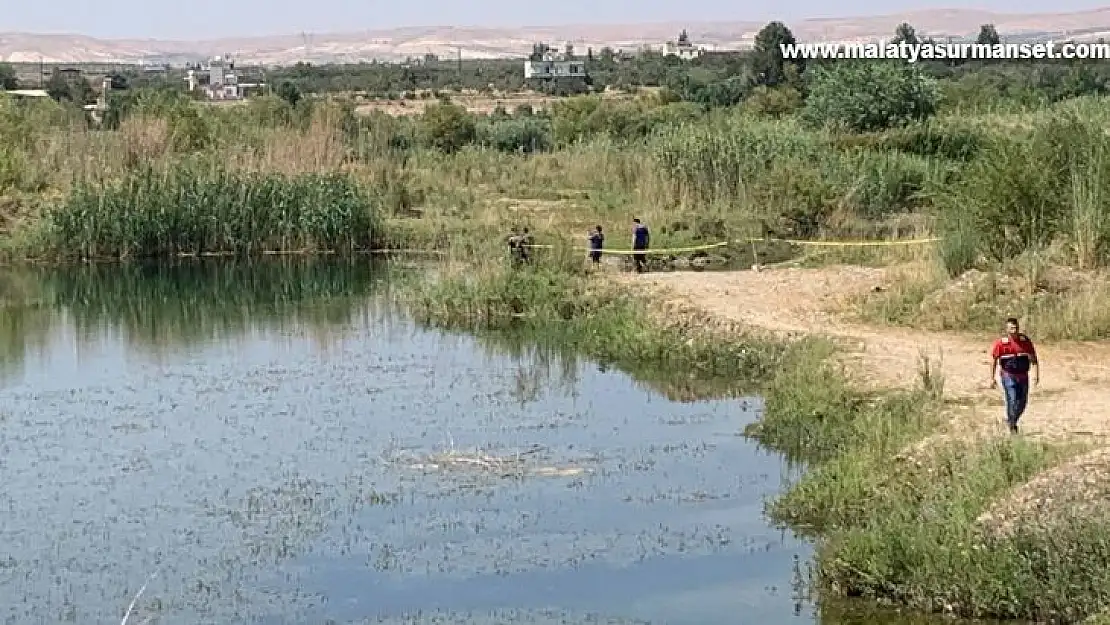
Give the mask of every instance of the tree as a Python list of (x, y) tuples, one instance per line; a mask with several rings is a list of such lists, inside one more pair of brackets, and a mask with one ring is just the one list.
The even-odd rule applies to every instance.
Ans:
[(18, 83), (15, 70), (10, 64), (0, 63), (0, 89), (7, 90), (13, 90), (18, 88)]
[(118, 73), (113, 73), (108, 76), (113, 91), (121, 91), (129, 89), (129, 82), (126, 76)]
[(291, 106), (295, 107), (302, 98), (302, 94), (296, 84), (290, 81), (284, 81), (278, 86), (277, 95)]
[(476, 125), (474, 120), (464, 107), (447, 103), (438, 103), (426, 106), (421, 121), (421, 131), (428, 144), (435, 148), (447, 153), (453, 153), (474, 141), (476, 137)]
[(859, 132), (880, 130), (927, 118), (935, 113), (939, 95), (936, 82), (922, 73), (916, 64), (882, 61), (852, 61), (819, 68), (809, 75), (810, 87), (802, 117), (812, 125)]
[[(793, 34), (782, 22), (772, 21), (762, 28), (755, 38), (752, 56), (752, 69), (755, 74), (758, 84), (773, 86), (784, 82), (787, 75), (784, 67), (787, 63), (784, 59), (781, 46), (795, 44), (796, 40)], [(798, 65), (799, 74), (802, 68), (799, 61), (791, 59), (789, 63)]]
[(906, 43), (911, 45), (920, 43), (913, 26), (905, 22), (903, 22), (896, 27), (894, 37), (892, 40), (893, 43)]
[(1001, 40), (993, 24), (983, 24), (980, 29), (977, 39), (977, 44), (992, 45), (999, 44)]
[(44, 86), (46, 91), (52, 99), (59, 102), (69, 101), (82, 106), (91, 102), (95, 99), (95, 94), (88, 81), (81, 77), (67, 79), (62, 73), (54, 73)]

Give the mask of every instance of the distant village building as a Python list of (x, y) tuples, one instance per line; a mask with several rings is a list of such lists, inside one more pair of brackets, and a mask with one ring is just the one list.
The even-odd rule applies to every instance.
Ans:
[(664, 46), (664, 54), (670, 56), (676, 56), (684, 60), (690, 60), (698, 58), (705, 52), (704, 48), (696, 47), (690, 42), (687, 31), (684, 29), (680, 34), (676, 41), (668, 41)]
[(84, 105), (84, 109), (94, 115), (98, 120), (108, 109), (109, 99), (112, 88), (112, 80), (111, 76), (105, 76), (102, 80), (101, 89), (94, 104), (90, 104)]
[(6, 90), (0, 89), (0, 95), (5, 95), (17, 98), (49, 98), (50, 96), (47, 91), (39, 89), (26, 89)]
[(188, 91), (193, 92), (200, 90), (208, 100), (239, 100), (248, 96), (251, 91), (263, 88), (265, 83), (246, 83), (240, 82), (238, 73), (235, 69), (235, 64), (229, 54), (222, 57), (214, 57), (205, 65), (192, 66), (188, 68), (185, 79), (188, 84)]
[(586, 79), (588, 75), (585, 60), (574, 57), (573, 44), (567, 43), (564, 53), (560, 55), (545, 44), (536, 44), (533, 48), (533, 53), (525, 63), (525, 80), (537, 79), (542, 80), (569, 79)]

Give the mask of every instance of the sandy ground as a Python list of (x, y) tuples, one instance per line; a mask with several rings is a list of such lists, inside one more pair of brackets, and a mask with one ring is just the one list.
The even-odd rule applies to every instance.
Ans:
[[(1006, 436), (1001, 391), (989, 389), (991, 336), (972, 336), (859, 325), (837, 312), (846, 297), (887, 284), (887, 270), (852, 266), (836, 266), (814, 269), (789, 268), (755, 271), (662, 273), (642, 275), (623, 274), (617, 279), (639, 288), (645, 288), (662, 301), (779, 334), (819, 334), (850, 345), (848, 358), (862, 378), (875, 387), (907, 387), (915, 384), (922, 353), (939, 361), (950, 411), (950, 424), (939, 434), (915, 446), (919, 450), (940, 439), (952, 436)], [(1083, 490), (1100, 489), (1110, 472), (1110, 453), (1105, 452), (1110, 427), (1110, 346), (1100, 343), (1073, 343), (1065, 344), (1037, 344), (1042, 367), (1040, 386), (1031, 390), (1029, 407), (1021, 423), (1023, 436), (1094, 443), (1100, 449), (1045, 474), (1008, 498), (1026, 510), (1040, 506), (1056, 488), (1080, 485)], [(1093, 471), (1091, 464), (1107, 467), (1107, 471)]]

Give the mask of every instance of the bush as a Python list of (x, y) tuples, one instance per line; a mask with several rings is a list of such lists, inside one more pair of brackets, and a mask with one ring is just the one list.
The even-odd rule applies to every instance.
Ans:
[(1041, 249), (1060, 238), (1068, 238), (1088, 266), (1105, 259), (1106, 244), (1110, 239), (1110, 223), (1101, 218), (1103, 201), (1110, 192), (1110, 140), (1098, 122), (1081, 120), (1077, 115), (1064, 113), (1038, 124), (1028, 133), (1015, 133), (1007, 139), (998, 141), (989, 154), (974, 160), (956, 185), (940, 199), (946, 233), (961, 237), (948, 252), (949, 271), (954, 273), (967, 264), (969, 246), (974, 242), (990, 260), (1002, 261), (1032, 250)]
[(806, 74), (809, 81), (808, 95), (802, 117), (812, 125), (856, 132), (880, 130), (905, 125), (913, 121), (923, 120), (934, 114), (938, 103), (938, 91), (935, 81), (927, 77), (913, 64), (883, 61), (849, 61), (813, 68)]
[(453, 153), (474, 142), (477, 135), (477, 128), (474, 118), (463, 106), (443, 102), (433, 104), (429, 104), (422, 115), (420, 121), (420, 131), (425, 142), (431, 147), (447, 153)]
[(551, 130), (551, 125), (549, 121), (530, 116), (514, 119), (490, 120), (482, 124), (478, 130), (479, 142), (488, 147), (505, 152), (515, 152), (530, 153), (547, 151), (552, 147)]

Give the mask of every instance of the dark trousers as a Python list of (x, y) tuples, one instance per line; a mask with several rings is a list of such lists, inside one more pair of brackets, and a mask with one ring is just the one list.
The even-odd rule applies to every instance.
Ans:
[(633, 254), (634, 265), (637, 272), (643, 272), (646, 266), (646, 253), (641, 251)]
[(1029, 383), (1028, 378), (1023, 378), (1002, 374), (1001, 378), (1006, 404), (1007, 423), (1011, 429), (1015, 429), (1027, 406)]
[(590, 257), (591, 261), (595, 264), (599, 264), (601, 259), (602, 252), (599, 250), (592, 250), (590, 253)]

